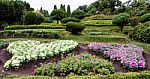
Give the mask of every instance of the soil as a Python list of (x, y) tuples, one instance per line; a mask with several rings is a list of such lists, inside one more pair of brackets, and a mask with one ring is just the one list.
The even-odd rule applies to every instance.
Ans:
[[(36, 68), (42, 65), (43, 64), (51, 63), (55, 62), (56, 63), (60, 61), (64, 58), (67, 57), (67, 54), (62, 55), (64, 56), (58, 55), (57, 55), (48, 59), (42, 60), (32, 61), (29, 63), (27, 63), (18, 69), (17, 70), (13, 69), (7, 70), (8, 71), (4, 70), (4, 66), (3, 68), (5, 62), (11, 58), (11, 54), (10, 56), (9, 53), (5, 50), (7, 49), (0, 49), (0, 74), (13, 75), (34, 75), (35, 73)], [(77, 55), (81, 53), (89, 53), (89, 51), (87, 45), (79, 45), (79, 47), (73, 50), (74, 52), (73, 54)], [(119, 73), (121, 72), (125, 73), (129, 71), (128, 70), (123, 68), (120, 63), (115, 61), (114, 63), (113, 61), (113, 67), (115, 68), (115, 72)], [(146, 60), (146, 63), (147, 69), (150, 69), (150, 59), (149, 61), (150, 57), (150, 54), (148, 54), (144, 53), (143, 55)], [(95, 55), (95, 53), (90, 51), (91, 54), (94, 55)]]

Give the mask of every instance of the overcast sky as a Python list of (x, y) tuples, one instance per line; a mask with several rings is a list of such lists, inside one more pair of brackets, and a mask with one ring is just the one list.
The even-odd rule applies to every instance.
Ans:
[[(22, 0), (24, 1), (28, 1), (26, 2), (30, 3), (31, 7), (35, 8), (37, 10), (38, 8), (39, 10), (41, 6), (42, 8), (48, 10), (50, 13), (53, 9), (55, 4), (56, 5), (59, 6), (56, 8), (60, 8), (60, 4), (65, 4), (67, 8), (68, 3), (70, 6), (72, 11), (73, 10), (77, 8), (78, 8), (78, 6), (84, 5), (88, 5), (95, 1), (98, 1), (96, 0)], [(128, 0), (120, 0), (124, 2)]]

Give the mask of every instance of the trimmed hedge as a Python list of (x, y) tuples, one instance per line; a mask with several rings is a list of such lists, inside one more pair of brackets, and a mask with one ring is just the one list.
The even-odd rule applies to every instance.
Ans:
[(27, 38), (25, 37), (30, 38), (30, 37), (33, 38), (45, 38), (56, 39), (61, 38), (61, 35), (56, 32), (50, 31), (43, 31), (29, 30), (16, 31), (10, 30), (3, 30), (5, 31), (0, 31), (0, 38)]
[(73, 22), (80, 22), (80, 20), (76, 18), (72, 17), (68, 17), (61, 20), (62, 23)]
[(42, 25), (17, 25), (15, 26), (11, 26), (5, 27), (5, 30), (11, 30), (24, 29), (65, 29), (65, 27), (63, 26), (56, 26)]
[(145, 71), (141, 72), (134, 72), (124, 73), (120, 73), (116, 74), (118, 73), (115, 74), (105, 75), (106, 76), (102, 75), (88, 76), (69, 76), (65, 78), (68, 79), (150, 79), (150, 71)]

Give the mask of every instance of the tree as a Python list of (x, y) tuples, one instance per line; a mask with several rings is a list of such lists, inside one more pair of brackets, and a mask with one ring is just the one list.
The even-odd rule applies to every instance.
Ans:
[(113, 24), (114, 24), (120, 27), (122, 33), (123, 30), (123, 27), (127, 24), (129, 23), (129, 19), (130, 15), (126, 13), (121, 13), (117, 15), (113, 18)]
[(44, 20), (44, 15), (42, 13), (30, 11), (26, 13), (25, 18), (25, 23), (26, 25), (39, 24), (43, 22)]
[(67, 8), (67, 17), (70, 17), (71, 16), (71, 12), (70, 5), (68, 5)]
[(84, 6), (79, 6), (78, 9), (81, 10), (83, 10), (86, 14), (88, 11), (88, 6), (86, 5), (82, 5)]
[(60, 20), (66, 17), (66, 13), (61, 9), (57, 9), (59, 10), (54, 10), (51, 12), (51, 16), (53, 20), (57, 20), (57, 22), (58, 24)]
[(84, 18), (85, 16), (85, 12), (82, 10), (74, 10), (72, 13), (72, 17), (74, 17), (80, 19), (80, 20)]
[(55, 4), (54, 6), (54, 10), (57, 10), (57, 6)]

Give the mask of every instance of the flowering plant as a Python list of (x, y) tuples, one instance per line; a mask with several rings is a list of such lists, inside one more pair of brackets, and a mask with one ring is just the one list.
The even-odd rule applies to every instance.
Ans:
[(120, 63), (122, 64), (126, 67), (132, 70), (135, 69), (133, 70), (140, 68), (145, 68), (145, 59), (143, 57), (143, 49), (134, 45), (125, 44), (119, 45), (120, 44), (116, 45), (101, 43), (91, 43), (87, 46), (90, 47), (88, 48), (92, 50), (100, 53), (104, 56), (108, 58), (109, 58), (109, 59), (114, 61), (115, 60), (122, 62)]
[(41, 43), (38, 41), (33, 41), (29, 40), (27, 41), (18, 41), (10, 43), (8, 47), (7, 48), (8, 52), (9, 52), (13, 55), (12, 58), (5, 63), (4, 66), (6, 69), (13, 68), (18, 68), (22, 65), (24, 64), (22, 63), (29, 62), (31, 60), (45, 59), (55, 55), (58, 54), (65, 53), (70, 51), (77, 47), (78, 43), (76, 41), (70, 40), (59, 40), (48, 43)]

